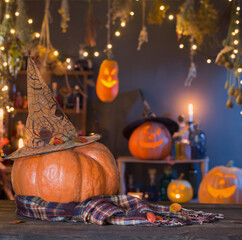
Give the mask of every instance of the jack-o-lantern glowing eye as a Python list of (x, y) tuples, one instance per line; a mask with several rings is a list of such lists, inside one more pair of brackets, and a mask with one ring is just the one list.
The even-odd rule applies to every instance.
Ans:
[(113, 69), (111, 72), (111, 75), (115, 75), (117, 73), (117, 69)]
[(174, 184), (171, 186), (172, 190), (176, 190), (176, 185)]
[(104, 74), (107, 75), (109, 75), (109, 71), (108, 68), (105, 68), (104, 70)]
[(237, 181), (238, 181), (238, 178), (232, 174), (228, 174), (224, 176), (227, 178), (232, 178)]
[(149, 132), (150, 126), (145, 126), (143, 130), (143, 133), (147, 135), (149, 135)]
[(161, 129), (159, 128), (156, 133), (156, 135), (160, 135), (161, 133)]
[(185, 190), (185, 186), (182, 184), (180, 184), (179, 187), (180, 190)]

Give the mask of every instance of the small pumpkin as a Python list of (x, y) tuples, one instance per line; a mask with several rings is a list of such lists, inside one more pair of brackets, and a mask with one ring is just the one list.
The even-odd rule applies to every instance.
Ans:
[(119, 89), (118, 70), (118, 64), (115, 60), (106, 59), (101, 64), (97, 80), (96, 87), (96, 92), (99, 99), (104, 102), (109, 102), (113, 101), (116, 97), (118, 93)]
[(167, 190), (167, 195), (170, 200), (170, 201), (174, 202), (183, 203), (188, 202), (192, 199), (193, 195), (193, 190), (192, 186), (189, 181), (183, 179), (184, 174), (182, 173), (179, 178), (170, 183), (169, 184)]
[(116, 194), (118, 189), (118, 173), (115, 160), (109, 149), (102, 144), (97, 142), (72, 149), (45, 154), (22, 158), (15, 160), (13, 165), (11, 178), (14, 191), (17, 195), (37, 196), (49, 202), (55, 202), (66, 203), (72, 201), (77, 202), (81, 202), (87, 198), (97, 195), (109, 195)]
[(233, 168), (231, 160), (226, 166), (217, 166), (210, 170), (207, 174), (202, 180), (199, 187), (198, 195), (200, 203), (224, 203), (233, 204), (237, 203), (242, 204), (242, 169), (234, 167)]
[(158, 122), (153, 121), (149, 121), (142, 124), (133, 131), (129, 139), (129, 150), (132, 155), (140, 159), (155, 159), (153, 160), (163, 159), (168, 155), (170, 154), (172, 147), (172, 140), (171, 135), (167, 128), (162, 124)]

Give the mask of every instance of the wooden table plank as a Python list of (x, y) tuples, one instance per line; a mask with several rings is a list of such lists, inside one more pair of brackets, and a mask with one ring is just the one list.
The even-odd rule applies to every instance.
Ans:
[[(200, 225), (195, 225), (179, 227), (151, 227), (129, 226), (116, 226), (110, 225), (100, 226), (92, 224), (59, 222), (50, 222), (27, 218), (19, 216), (15, 214), (15, 202), (0, 200), (0, 239), (3, 240), (22, 239), (26, 240), (53, 239), (83, 239), (87, 240), (91, 239), (106, 240), (112, 239), (113, 240), (126, 240), (130, 239), (137, 240), (150, 239), (148, 240), (173, 239), (222, 239), (242, 239), (242, 224), (232, 223), (232, 220), (242, 220), (242, 205), (198, 204), (199, 203), (187, 204), (183, 204), (183, 207), (191, 209), (202, 210), (208, 212), (221, 213), (225, 214), (225, 219), (218, 222)], [(18, 224), (12, 224), (16, 220), (22, 220), (25, 222)], [(168, 203), (161, 203), (167, 205)]]

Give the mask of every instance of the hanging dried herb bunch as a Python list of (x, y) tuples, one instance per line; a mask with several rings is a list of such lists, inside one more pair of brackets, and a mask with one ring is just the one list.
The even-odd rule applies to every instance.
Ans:
[(210, 0), (201, 0), (198, 8), (196, 11), (194, 0), (186, 0), (180, 8), (180, 10), (176, 17), (177, 17), (176, 30), (179, 39), (182, 36), (187, 36), (192, 37), (199, 48), (204, 42), (205, 38), (215, 34), (217, 30), (217, 23), (218, 15), (217, 11), (210, 2)]
[(164, 1), (162, 0), (154, 0), (156, 1), (152, 1), (152, 4), (149, 11), (148, 15), (147, 20), (149, 24), (162, 24), (164, 19), (165, 19), (167, 10), (169, 9), (169, 6), (164, 4)]
[(132, 8), (132, 0), (113, 0), (111, 12), (112, 12), (112, 19), (113, 25), (118, 18), (122, 21), (128, 21), (130, 14), (130, 12)]

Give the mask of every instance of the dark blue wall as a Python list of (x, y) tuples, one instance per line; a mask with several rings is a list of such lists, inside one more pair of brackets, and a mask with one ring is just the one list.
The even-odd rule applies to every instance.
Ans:
[[(198, 54), (195, 58), (197, 69), (197, 77), (189, 88), (183, 85), (188, 72), (189, 64), (189, 53), (187, 49), (182, 50), (178, 48), (175, 30), (175, 23), (165, 20), (161, 26), (153, 25), (148, 25), (149, 42), (142, 45), (141, 51), (137, 51), (138, 37), (141, 27), (141, 2), (135, 2), (135, 16), (121, 32), (121, 37), (113, 40), (113, 53), (119, 65), (120, 92), (117, 98), (111, 103), (102, 103), (97, 97), (94, 89), (89, 89), (88, 114), (88, 126), (89, 132), (99, 127), (99, 131), (103, 136), (102, 141), (109, 147), (116, 157), (128, 154), (128, 141), (123, 137), (122, 132), (125, 126), (131, 122), (140, 118), (143, 111), (141, 100), (136, 89), (142, 89), (146, 98), (152, 109), (159, 116), (169, 116), (175, 120), (179, 114), (187, 114), (187, 107), (189, 103), (194, 103), (194, 117), (199, 115), (201, 122), (201, 127), (207, 135), (207, 147), (210, 160), (210, 168), (216, 165), (224, 165), (230, 160), (234, 160), (236, 166), (242, 167), (242, 117), (240, 113), (241, 108), (237, 106), (232, 110), (226, 108), (227, 92), (223, 89), (226, 78), (226, 70), (214, 64), (207, 64), (204, 56)], [(51, 1), (52, 23), (50, 27), (51, 31), (51, 39), (54, 47), (60, 50), (61, 54), (66, 57), (77, 57), (79, 44), (83, 42), (85, 29), (84, 19), (87, 8), (87, 1), (78, 1), (70, 0), (71, 22), (66, 34), (61, 34), (60, 23), (60, 17), (57, 11), (60, 5), (60, 1)], [(105, 30), (107, 1), (94, 1), (95, 16), (102, 22), (102, 28), (98, 28), (97, 49), (102, 50), (106, 42), (106, 28)], [(36, 32), (40, 27), (43, 16), (44, 1), (26, 1), (29, 9), (29, 16), (35, 20), (34, 27)], [(106, 57), (103, 52), (98, 60), (93, 58), (95, 75), (96, 77), (101, 61)], [(224, 2), (212, 1), (217, 5), (219, 13), (222, 13), (228, 3)], [(177, 11), (177, 7), (184, 1), (171, 1), (171, 11)], [(212, 55), (216, 57), (216, 51), (222, 47), (217, 45), (217, 49), (212, 49)], [(94, 122), (98, 115), (99, 125)]]

